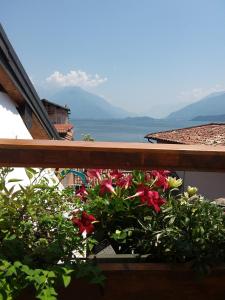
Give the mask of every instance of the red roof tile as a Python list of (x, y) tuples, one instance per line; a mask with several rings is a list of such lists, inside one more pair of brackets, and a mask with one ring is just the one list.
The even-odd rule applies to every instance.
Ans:
[(188, 144), (194, 144), (217, 145), (225, 145), (225, 123), (214, 123), (186, 128), (177, 129), (168, 131), (161, 132), (151, 133), (145, 136), (145, 138), (155, 140), (159, 142), (167, 143)]
[(58, 133), (65, 133), (65, 134), (69, 131), (70, 131), (75, 127), (71, 124), (70, 123), (66, 124), (54, 124), (55, 127)]

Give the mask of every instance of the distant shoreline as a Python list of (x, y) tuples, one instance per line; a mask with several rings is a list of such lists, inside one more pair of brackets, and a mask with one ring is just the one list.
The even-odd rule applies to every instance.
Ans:
[(168, 119), (161, 119), (141, 118), (131, 117), (133, 118), (115, 119), (101, 119), (95, 120), (91, 119), (72, 119), (70, 120), (74, 126), (74, 133), (75, 140), (82, 140), (85, 134), (90, 134), (92, 138), (97, 141), (107, 141), (130, 142), (149, 142), (143, 137), (149, 133), (153, 133), (157, 132), (181, 128), (194, 126), (207, 123), (208, 122), (186, 121), (180, 121)]

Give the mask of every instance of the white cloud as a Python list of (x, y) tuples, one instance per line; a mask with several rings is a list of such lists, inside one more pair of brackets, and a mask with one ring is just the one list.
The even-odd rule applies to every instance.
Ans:
[(225, 91), (225, 86), (220, 84), (216, 84), (214, 87), (204, 88), (199, 87), (197, 88), (193, 88), (192, 90), (188, 91), (183, 91), (179, 93), (178, 99), (182, 100), (184, 102), (193, 102), (205, 97), (211, 94), (216, 92), (220, 92)]
[(78, 70), (72, 70), (65, 74), (60, 73), (62, 72), (57, 71), (53, 72), (50, 76), (45, 79), (47, 83), (57, 87), (80, 86), (78, 87), (88, 88), (95, 87), (107, 81), (106, 77), (102, 78), (97, 74), (94, 75), (88, 74), (84, 71)]

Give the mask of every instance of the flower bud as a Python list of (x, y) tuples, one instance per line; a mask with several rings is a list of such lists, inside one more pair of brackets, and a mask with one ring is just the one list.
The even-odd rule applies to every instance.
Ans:
[(188, 194), (190, 197), (194, 195), (198, 192), (198, 188), (189, 186), (188, 185), (187, 190)]

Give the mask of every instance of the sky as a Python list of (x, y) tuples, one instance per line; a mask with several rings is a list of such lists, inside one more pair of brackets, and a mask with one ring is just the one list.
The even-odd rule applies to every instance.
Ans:
[(171, 112), (214, 92), (225, 90), (225, 0), (219, 0), (62, 0), (0, 0), (1, 7), (0, 14), (0, 20), (25, 69), (33, 82), (41, 97), (46, 97), (60, 88), (67, 86), (79, 86), (89, 91), (104, 97), (111, 103), (136, 114), (157, 117), (163, 117)]

